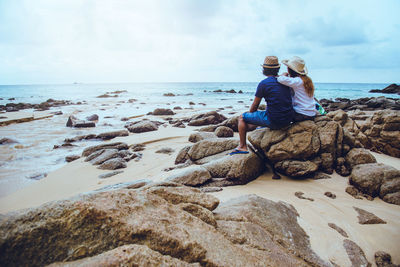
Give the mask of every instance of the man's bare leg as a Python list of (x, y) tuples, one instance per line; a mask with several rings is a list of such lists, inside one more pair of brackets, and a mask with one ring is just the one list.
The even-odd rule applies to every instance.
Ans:
[(237, 150), (244, 151), (248, 151), (247, 145), (246, 142), (247, 139), (246, 138), (247, 131), (255, 130), (254, 129), (258, 126), (246, 123), (241, 115), (239, 119), (238, 126), (239, 135), (240, 141), (239, 145), (237, 148)]

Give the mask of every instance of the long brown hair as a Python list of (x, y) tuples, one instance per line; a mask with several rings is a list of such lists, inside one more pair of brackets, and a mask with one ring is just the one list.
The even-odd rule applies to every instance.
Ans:
[(302, 75), (296, 72), (290, 68), (288, 68), (288, 70), (290, 77), (299, 77), (302, 79), (304, 87), (306, 92), (309, 97), (313, 97), (314, 95), (314, 91), (315, 89), (311, 78), (306, 75)]

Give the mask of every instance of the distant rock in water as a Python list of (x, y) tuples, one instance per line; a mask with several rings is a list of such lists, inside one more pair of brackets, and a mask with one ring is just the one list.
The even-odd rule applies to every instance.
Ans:
[(399, 94), (400, 96), (400, 86), (396, 84), (392, 84), (382, 89), (377, 89), (371, 90), (368, 92), (373, 93), (378, 93), (395, 94)]
[(74, 116), (72, 114), (71, 117), (70, 115), (66, 124), (67, 127), (81, 128), (96, 127), (95, 122), (89, 121), (80, 120)]

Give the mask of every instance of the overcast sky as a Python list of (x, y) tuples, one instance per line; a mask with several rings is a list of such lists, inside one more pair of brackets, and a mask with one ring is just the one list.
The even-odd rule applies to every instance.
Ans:
[(296, 55), (305, 59), (311, 78), (317, 82), (346, 82), (385, 83), (400, 82), (400, 0), (297, 1), (281, 0), (272, 1), (198, 0), (147, 0), (139, 1), (103, 0), (0, 0), (0, 84), (102, 82), (237, 81), (248, 81), (257, 82), (262, 78), (260, 65), (266, 55), (277, 55), (280, 60)]

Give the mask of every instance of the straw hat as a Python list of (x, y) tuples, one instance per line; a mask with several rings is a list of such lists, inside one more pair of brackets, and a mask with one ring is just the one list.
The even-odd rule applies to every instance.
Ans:
[(305, 61), (301, 58), (297, 56), (295, 56), (288, 60), (282, 60), (282, 63), (287, 66), (294, 71), (302, 75), (307, 75), (308, 71), (305, 65)]
[(267, 56), (264, 61), (263, 68), (279, 68), (280, 66), (278, 59), (276, 56)]

